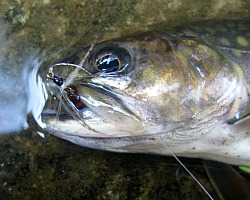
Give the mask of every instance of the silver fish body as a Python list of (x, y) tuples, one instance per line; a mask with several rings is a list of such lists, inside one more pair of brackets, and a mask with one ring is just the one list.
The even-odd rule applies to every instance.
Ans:
[[(250, 103), (249, 99), (250, 89), (250, 35), (249, 20), (220, 20), (195, 23), (184, 26), (126, 37), (98, 44), (94, 48), (78, 75), (71, 84), (63, 88), (50, 80), (47, 84), (47, 88), (53, 94), (47, 105), (54, 105), (49, 109), (57, 112), (60, 102), (64, 105), (59, 115), (44, 111), (43, 118), (47, 131), (54, 135), (80, 145), (92, 148), (118, 152), (128, 152), (151, 153), (166, 155), (174, 154), (181, 156), (205, 158), (238, 165), (250, 165), (250, 159)], [(66, 79), (73, 65), (79, 64), (86, 51), (80, 51), (65, 60), (72, 65), (52, 67), (53, 72), (56, 76)], [(65, 99), (60, 101), (62, 93)]]

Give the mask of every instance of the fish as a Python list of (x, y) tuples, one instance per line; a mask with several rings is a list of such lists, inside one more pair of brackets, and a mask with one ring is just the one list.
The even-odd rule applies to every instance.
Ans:
[(236, 19), (234, 20), (208, 20), (175, 27), (166, 27), (144, 33), (139, 33), (103, 42), (79, 49), (49, 66), (46, 83), (46, 87), (50, 95), (41, 116), (46, 132), (81, 146), (102, 150), (117, 152), (171, 155), (212, 160), (235, 165), (250, 165), (250, 100), (250, 19)]

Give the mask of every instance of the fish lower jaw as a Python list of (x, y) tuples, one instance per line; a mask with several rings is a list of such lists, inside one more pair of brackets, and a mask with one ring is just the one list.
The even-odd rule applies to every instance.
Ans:
[(145, 126), (144, 128), (143, 126), (141, 130), (133, 131), (132, 129), (130, 132), (128, 127), (125, 131), (125, 129), (118, 127), (111, 123), (103, 122), (103, 121), (99, 119), (97, 120), (85, 120), (86, 126), (82, 124), (81, 123), (81, 122), (74, 120), (69, 120), (61, 122), (57, 121), (53, 123), (52, 122), (48, 123), (45, 129), (53, 135), (59, 136), (60, 137), (64, 139), (67, 135), (77, 136), (84, 137), (97, 138), (95, 137), (102, 138), (123, 137), (127, 137), (140, 135), (144, 135), (145, 133)]

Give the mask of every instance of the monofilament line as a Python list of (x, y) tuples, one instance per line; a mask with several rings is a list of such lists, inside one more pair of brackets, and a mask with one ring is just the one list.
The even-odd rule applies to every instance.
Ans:
[(179, 159), (170, 149), (164, 142), (163, 140), (159, 139), (160, 143), (168, 149), (172, 155), (179, 163), (188, 173), (196, 182), (202, 189), (207, 195), (211, 200), (215, 200), (213, 198), (208, 192), (205, 188), (195, 177), (189, 170)]
[(189, 170), (178, 158), (171, 150), (172, 157), (173, 156), (179, 163), (189, 174), (196, 182), (202, 189), (207, 195), (211, 200), (213, 200), (213, 198), (208, 192), (205, 188), (198, 180), (198, 179), (195, 178), (195, 177)]
[(72, 83), (72, 82), (77, 76), (79, 72), (83, 67), (84, 63), (89, 55), (93, 49), (97, 41), (98, 37), (99, 36), (96, 36), (94, 41), (91, 45), (84, 57), (78, 65), (80, 67), (76, 67), (65, 80), (63, 87), (65, 87)]

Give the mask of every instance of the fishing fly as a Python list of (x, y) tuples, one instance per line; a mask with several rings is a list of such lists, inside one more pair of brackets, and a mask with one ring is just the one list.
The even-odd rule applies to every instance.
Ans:
[[(66, 86), (61, 93), (62, 94), (66, 94), (66, 98), (79, 110), (83, 109), (84, 108), (84, 104), (78, 93), (76, 86), (72, 85), (68, 85), (70, 86)], [(52, 73), (49, 73), (49, 77), (56, 85), (60, 87), (65, 83), (65, 79), (62, 78), (57, 76)], [(65, 95), (64, 96), (65, 98)]]
[[(93, 76), (90, 72), (86, 70), (83, 66), (90, 53), (93, 49), (95, 44), (97, 41), (97, 36), (94, 41), (79, 64), (63, 63), (57, 63), (51, 66), (47, 75), (47, 78), (51, 80), (59, 87), (60, 93), (60, 100), (58, 106), (57, 114), (56, 118), (58, 120), (62, 105), (67, 112), (71, 114), (71, 115), (75, 120), (79, 121), (79, 118), (82, 125), (82, 126), (86, 127), (90, 130), (95, 131), (86, 124), (81, 116), (78, 111), (84, 109), (85, 105), (78, 92), (76, 84), (73, 84), (74, 79), (75, 79), (81, 70), (83, 71), (90, 76)], [(54, 67), (58, 67), (56, 66), (65, 67), (74, 67), (74, 69), (69, 75), (67, 78), (63, 78), (58, 76), (54, 74)]]

